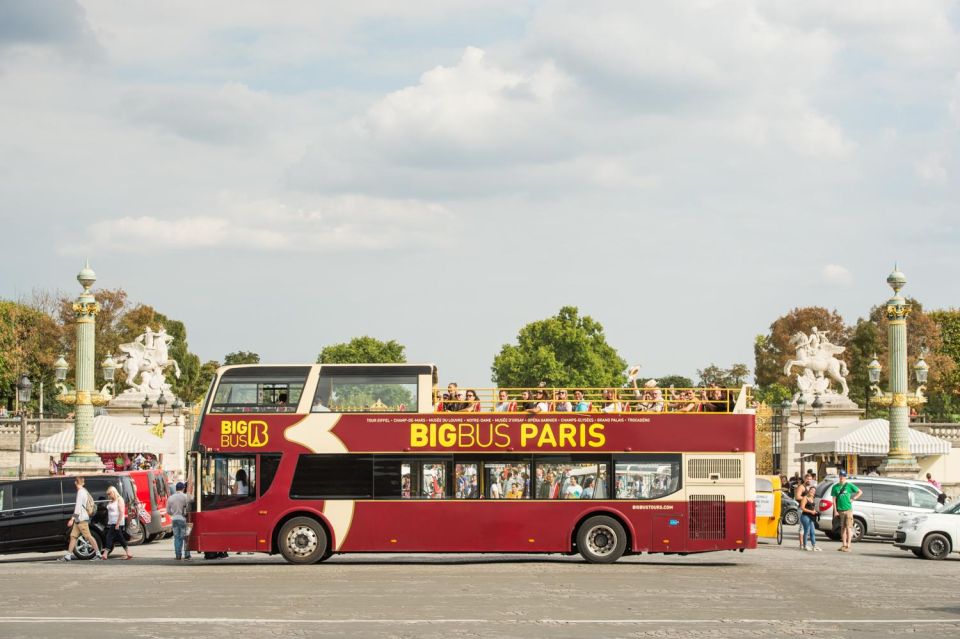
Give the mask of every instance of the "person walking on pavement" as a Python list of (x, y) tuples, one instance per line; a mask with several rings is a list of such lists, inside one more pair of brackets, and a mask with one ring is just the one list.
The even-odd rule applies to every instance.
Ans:
[(108, 486), (107, 495), (110, 501), (107, 505), (107, 523), (105, 545), (101, 556), (105, 561), (114, 548), (115, 544), (119, 543), (124, 550), (123, 560), (129, 560), (133, 558), (129, 551), (124, 531), (127, 515), (125, 503), (118, 490), (113, 486)]
[(862, 497), (862, 491), (855, 485), (847, 480), (847, 471), (840, 469), (839, 474), (839, 483), (833, 486), (831, 490), (831, 495), (834, 499), (834, 517), (839, 517), (842, 545), (838, 550), (844, 552), (851, 552), (850, 546), (853, 526), (852, 502)]
[[(78, 538), (82, 535), (94, 552), (93, 558), (97, 560), (102, 560), (99, 547), (95, 538), (91, 533), (89, 525), (91, 515), (96, 513), (96, 505), (91, 495), (84, 486), (85, 480), (81, 475), (74, 478), (77, 494), (73, 516), (67, 521), (67, 526), (71, 528), (70, 539), (67, 552), (59, 561), (69, 561), (74, 559), (74, 551), (76, 547)], [(92, 514), (90, 507), (92, 503)]]
[(189, 510), (190, 497), (184, 492), (187, 486), (182, 482), (178, 482), (175, 487), (176, 493), (168, 498), (167, 505), (167, 512), (172, 518), (175, 560), (191, 560), (189, 545), (186, 541), (187, 529), (187, 514)]
[(815, 526), (818, 515), (815, 507), (816, 495), (816, 487), (809, 487), (806, 492), (801, 498), (800, 503), (801, 514), (800, 521), (804, 536), (804, 540), (803, 549), (809, 551), (820, 551), (820, 548), (816, 546)]

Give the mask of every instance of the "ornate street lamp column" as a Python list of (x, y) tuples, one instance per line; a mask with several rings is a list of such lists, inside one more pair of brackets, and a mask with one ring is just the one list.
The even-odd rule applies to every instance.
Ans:
[(887, 278), (887, 282), (894, 291), (894, 296), (887, 301), (886, 312), (888, 323), (888, 347), (889, 393), (885, 398), (879, 399), (878, 403), (889, 405), (889, 449), (887, 458), (879, 469), (879, 473), (884, 476), (915, 478), (920, 471), (917, 461), (909, 449), (909, 422), (906, 318), (911, 313), (911, 307), (900, 293), (906, 282), (906, 276), (896, 268)]
[(74, 439), (74, 449), (64, 465), (64, 472), (73, 474), (85, 472), (102, 472), (103, 464), (93, 446), (93, 429), (94, 413), (93, 396), (95, 392), (94, 380), (95, 342), (95, 320), (100, 307), (90, 290), (97, 278), (88, 262), (76, 277), (84, 289), (73, 305), (76, 318), (76, 375)]

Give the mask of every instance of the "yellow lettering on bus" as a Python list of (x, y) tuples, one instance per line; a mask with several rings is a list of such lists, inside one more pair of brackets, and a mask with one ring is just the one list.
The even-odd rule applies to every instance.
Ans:
[(536, 425), (529, 423), (522, 423), (520, 430), (520, 447), (526, 446), (527, 442), (531, 439), (536, 435)]
[(603, 432), (604, 428), (603, 424), (598, 424), (594, 423), (589, 426), (589, 432), (591, 439), (587, 445), (594, 448), (601, 448), (605, 443), (605, 436)]
[(559, 446), (564, 447), (568, 446), (571, 448), (576, 448), (576, 441), (575, 437), (576, 433), (576, 426), (568, 423), (563, 423), (559, 425)]
[(428, 426), (424, 423), (411, 423), (410, 428), (410, 446), (414, 448), (426, 447), (428, 440)]
[(500, 423), (495, 426), (494, 430), (495, 438), (494, 445), (499, 448), (505, 448), (509, 447), (511, 442), (508, 432), (502, 432), (508, 429), (508, 425), (505, 423)]
[(557, 443), (556, 437), (550, 424), (545, 424), (543, 429), (537, 442), (537, 447), (539, 448), (547, 445), (556, 447)]
[[(457, 429), (453, 424), (445, 423), (438, 428), (438, 439), (440, 447), (452, 447), (456, 445), (457, 437), (456, 438)], [(466, 424), (461, 424), (461, 428)]]

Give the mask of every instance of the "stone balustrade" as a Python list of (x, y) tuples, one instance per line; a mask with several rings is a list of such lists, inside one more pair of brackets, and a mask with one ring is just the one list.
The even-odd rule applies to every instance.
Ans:
[(953, 447), (960, 448), (960, 424), (952, 423), (925, 423), (923, 424), (912, 424), (911, 427), (920, 432), (951, 442)]

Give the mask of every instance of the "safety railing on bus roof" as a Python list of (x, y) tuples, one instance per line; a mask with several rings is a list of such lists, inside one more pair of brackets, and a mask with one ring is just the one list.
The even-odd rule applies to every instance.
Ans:
[[(687, 388), (639, 386), (622, 388), (571, 388), (549, 387), (523, 388), (457, 388), (453, 398), (449, 390), (434, 389), (434, 412), (491, 412), (514, 413), (564, 412), (697, 413), (702, 412), (734, 413), (742, 393), (749, 393), (750, 387), (736, 388), (703, 387)], [(750, 397), (745, 397), (744, 406), (750, 406)]]

